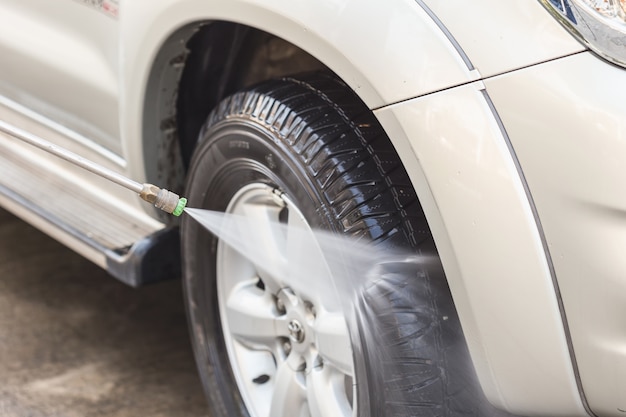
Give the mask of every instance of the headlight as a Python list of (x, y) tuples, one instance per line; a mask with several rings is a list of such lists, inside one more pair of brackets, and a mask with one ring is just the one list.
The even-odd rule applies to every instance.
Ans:
[(606, 59), (621, 66), (626, 67), (626, 0), (539, 0), (557, 19), (564, 26), (589, 48)]

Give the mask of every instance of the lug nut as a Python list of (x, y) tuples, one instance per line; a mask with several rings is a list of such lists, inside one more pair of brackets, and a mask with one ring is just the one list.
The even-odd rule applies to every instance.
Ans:
[(275, 305), (277, 310), (279, 314), (284, 314), (286, 313), (286, 309), (284, 303), (280, 298), (276, 298), (275, 301)]
[(284, 341), (282, 345), (283, 350), (286, 356), (287, 356), (290, 354), (291, 350), (292, 347), (290, 342), (288, 341)]

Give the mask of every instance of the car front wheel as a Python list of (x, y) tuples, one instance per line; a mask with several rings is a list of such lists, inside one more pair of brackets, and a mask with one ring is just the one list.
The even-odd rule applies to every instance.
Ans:
[[(463, 336), (428, 226), (406, 172), (386, 135), (371, 113), (345, 85), (331, 76), (318, 74), (270, 81), (225, 99), (208, 117), (193, 158), (188, 179), (189, 206), (249, 219), (253, 226), (234, 237), (254, 244), (254, 255), (243, 253), (187, 216), (182, 223), (184, 285), (195, 357), (213, 416), (298, 417), (495, 415), (493, 410), (482, 402)], [(363, 285), (333, 285), (333, 280), (342, 280), (326, 267), (324, 251), (313, 245), (303, 257), (302, 233), (312, 236), (317, 229), (365, 242), (377, 251), (404, 251), (435, 262), (393, 262), (385, 265)]]

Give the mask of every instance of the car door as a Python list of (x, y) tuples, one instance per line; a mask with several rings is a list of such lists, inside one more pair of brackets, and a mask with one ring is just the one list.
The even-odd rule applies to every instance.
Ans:
[(78, 138), (86, 138), (117, 154), (122, 154), (119, 140), (118, 99), (118, 0), (0, 0), (0, 104), (21, 112), (37, 121), (69, 130), (79, 135), (69, 135)]

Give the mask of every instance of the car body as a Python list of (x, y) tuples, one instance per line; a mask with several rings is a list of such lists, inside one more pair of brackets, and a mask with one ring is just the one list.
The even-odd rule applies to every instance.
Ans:
[[(195, 137), (206, 115), (225, 94), (252, 83), (305, 70), (328, 68), (349, 86), (371, 110), (389, 136), (413, 184), (430, 226), (481, 386), (488, 400), (498, 408), (519, 415), (574, 416), (618, 416), (626, 412), (626, 358), (624, 325), (626, 292), (623, 221), (626, 207), (622, 158), (626, 150), (626, 71), (593, 52), (556, 19), (559, 2), (528, 0), (448, 0), (338, 1), (230, 0), (59, 0), (1, 0), (0, 9), (0, 120), (46, 138), (134, 179), (181, 190)], [(158, 278), (158, 271), (176, 271), (177, 226), (124, 190), (3, 135), (0, 139), (0, 204), (132, 285)], [(165, 263), (152, 270), (146, 252)], [(199, 95), (207, 100), (196, 106)]]

